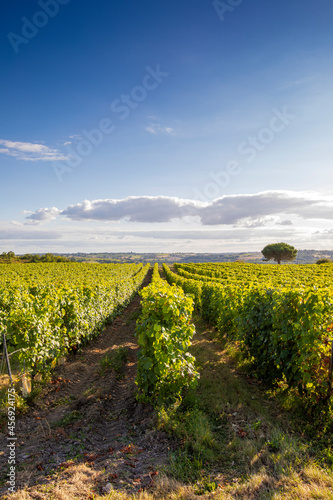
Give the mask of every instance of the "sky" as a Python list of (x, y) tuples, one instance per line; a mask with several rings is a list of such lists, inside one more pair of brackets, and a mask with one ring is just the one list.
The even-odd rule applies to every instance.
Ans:
[(266, 244), (283, 241), (301, 249), (333, 250), (333, 30), (333, 3), (329, 0), (124, 0), (36, 0), (12, 0), (0, 4), (0, 59), (2, 69), (0, 83), (0, 252), (12, 250), (19, 254), (37, 252), (223, 252), (260, 251)]

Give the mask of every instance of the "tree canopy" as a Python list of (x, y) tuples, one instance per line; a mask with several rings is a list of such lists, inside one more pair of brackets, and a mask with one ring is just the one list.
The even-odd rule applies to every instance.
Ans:
[(328, 258), (322, 258), (318, 260), (317, 259), (316, 264), (322, 264), (331, 263), (332, 261)]
[(291, 261), (295, 259), (297, 255), (297, 249), (290, 245), (282, 242), (280, 243), (276, 243), (268, 245), (261, 251), (264, 256), (264, 260), (268, 261), (273, 259), (279, 264), (281, 264), (281, 261)]
[(27, 254), (20, 256), (16, 255), (12, 250), (8, 252), (3, 252), (0, 256), (0, 263), (31, 263), (54, 262), (67, 262), (70, 260), (67, 258), (62, 256), (56, 255), (49, 253), (40, 255), (36, 254)]

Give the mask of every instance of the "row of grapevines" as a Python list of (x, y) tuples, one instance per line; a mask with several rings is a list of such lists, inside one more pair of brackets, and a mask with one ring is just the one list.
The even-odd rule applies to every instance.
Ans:
[(65, 263), (49, 263), (42, 265), (38, 263), (20, 264), (13, 264), (9, 266), (5, 264), (0, 264), (0, 287), (17, 285), (21, 286), (25, 284), (31, 289), (35, 286), (54, 284), (89, 285), (97, 283), (109, 285), (111, 279), (123, 276), (133, 276), (142, 269), (142, 264), (119, 264), (79, 263), (67, 262)]
[(178, 275), (184, 277), (184, 278), (189, 279), (197, 280), (201, 282), (214, 282), (221, 283), (221, 278), (217, 278), (208, 276), (209, 275), (198, 274), (192, 271), (192, 272), (188, 271), (182, 267), (178, 266), (174, 263), (174, 267), (177, 271)]
[(181, 399), (183, 390), (196, 384), (199, 376), (194, 366), (195, 359), (188, 351), (195, 328), (191, 321), (191, 317), (193, 309), (193, 300), (183, 292), (181, 288), (174, 286), (170, 286), (160, 278), (157, 264), (154, 265), (152, 283), (140, 292), (143, 299), (142, 304), (142, 313), (137, 323), (136, 333), (140, 349), (138, 360), (138, 372), (136, 382), (138, 389), (138, 399), (145, 402), (150, 402), (156, 406), (169, 404)]
[(333, 264), (326, 264), (319, 266), (315, 264), (305, 265), (271, 265), (236, 263), (226, 263), (220, 264), (216, 263), (186, 264), (175, 263), (175, 267), (180, 275), (191, 279), (195, 279), (205, 281), (215, 281), (225, 284), (238, 285), (244, 287), (252, 288), (256, 286), (268, 286), (274, 288), (289, 287), (310, 287), (315, 285), (319, 288), (330, 288), (333, 280)]
[(169, 267), (165, 264), (163, 264), (163, 271), (169, 284), (174, 284), (181, 287), (187, 294), (192, 294), (195, 300), (195, 305), (200, 308), (201, 302), (202, 290), (203, 282), (193, 279), (188, 279), (172, 272)]
[(105, 323), (118, 314), (120, 309), (125, 306), (140, 287), (148, 271), (149, 266), (126, 264), (121, 265), (63, 263), (59, 264), (16, 264), (0, 267), (0, 333), (5, 332), (9, 352), (19, 351), (14, 355), (21, 363), (25, 362), (26, 369), (33, 373), (47, 371), (53, 367), (59, 357), (77, 348), (100, 332)]
[[(290, 388), (296, 388), (301, 395), (305, 395), (313, 402), (326, 398), (329, 390), (329, 372), (330, 352), (329, 339), (332, 334), (333, 322), (333, 288), (325, 287), (319, 289), (315, 286), (299, 288), (288, 287), (274, 288), (259, 286), (253, 288), (242, 286), (241, 274), (236, 283), (224, 285), (213, 282), (202, 282), (201, 287), (194, 288), (194, 283), (201, 283), (199, 281), (178, 276), (164, 266), (168, 282), (175, 282), (187, 290), (194, 289), (197, 293), (195, 297), (205, 319), (216, 325), (221, 334), (238, 341), (243, 354), (252, 361), (259, 377), (271, 384), (284, 383)], [(246, 267), (243, 278), (246, 282), (248, 271)]]

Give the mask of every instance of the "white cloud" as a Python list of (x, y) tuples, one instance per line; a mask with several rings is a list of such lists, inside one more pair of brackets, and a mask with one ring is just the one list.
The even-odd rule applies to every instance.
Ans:
[(70, 158), (67, 156), (59, 153), (53, 152), (55, 153), (50, 153), (45, 155), (37, 156), (29, 156), (31, 157), (25, 156), (20, 156), (19, 159), (26, 161), (66, 161)]
[[(260, 241), (272, 237), (274, 238), (279, 237), (283, 238), (290, 234), (288, 231), (271, 229), (265, 229), (264, 234), (258, 232), (254, 227), (249, 228), (239, 228), (212, 230), (196, 229), (198, 230), (169, 230), (127, 231), (122, 231), (122, 237), (127, 236), (132, 236), (139, 239), (144, 238), (155, 240), (155, 239), (162, 240), (213, 240), (221, 241), (226, 240), (248, 241), (252, 238)], [(295, 236), (295, 232), (291, 233)]]
[[(89, 201), (89, 200), (70, 206), (60, 213), (69, 220), (114, 221), (128, 220), (133, 222), (154, 223), (170, 222), (174, 219), (183, 219), (187, 217), (196, 217), (204, 226), (225, 225), (261, 226), (269, 222), (271, 217), (278, 216), (283, 217), (293, 215), (306, 220), (321, 219), (333, 221), (333, 197), (324, 197), (316, 193), (285, 191), (271, 191), (254, 194), (228, 195), (210, 202), (202, 202), (163, 196), (153, 196), (130, 197), (120, 200), (109, 199)], [(291, 225), (284, 220), (282, 225)]]
[(23, 152), (32, 152), (34, 153), (47, 151), (49, 149), (45, 146), (40, 144), (30, 143), (16, 142), (5, 140), (0, 139), (0, 144), (4, 145), (5, 147), (9, 148)]
[(165, 127), (158, 124), (151, 123), (146, 129), (148, 132), (154, 135), (162, 135), (164, 134), (171, 135), (174, 133), (174, 129), (170, 127)]
[(158, 135), (157, 131), (154, 126), (150, 126), (146, 127), (146, 130), (152, 134), (154, 135)]
[[(333, 243), (333, 196), (323, 196), (310, 192), (278, 191), (270, 191), (254, 194), (228, 195), (211, 202), (207, 202), (164, 196), (135, 196), (121, 199), (88, 200), (68, 206), (64, 211), (54, 207), (42, 208), (33, 212), (25, 211), (25, 224), (21, 231), (19, 227), (9, 226), (2, 232), (1, 239), (22, 240), (18, 246), (24, 247), (24, 240), (40, 240), (54, 237), (54, 241), (50, 243), (48, 250), (67, 248), (79, 251), (83, 243), (85, 249), (107, 251), (111, 246), (122, 251), (182, 251), (209, 252), (261, 250), (265, 244), (276, 241), (285, 241), (299, 248), (330, 249)], [(54, 221), (57, 231), (44, 232), (38, 228), (38, 223)]]
[(28, 216), (25, 218), (27, 219), (34, 222), (35, 223), (47, 221), (56, 219), (60, 212), (56, 207), (53, 207), (49, 208), (45, 208), (39, 209)]
[(20, 160), (29, 161), (56, 161), (67, 160), (68, 157), (59, 152), (57, 149), (53, 149), (41, 144), (33, 143), (20, 142), (16, 142), (8, 140), (0, 139), (0, 145), (4, 146), (4, 148), (0, 148), (0, 154), (3, 154), (7, 156), (15, 157)]
[(135, 222), (169, 222), (175, 218), (182, 218), (189, 215), (197, 215), (197, 207), (204, 203), (191, 200), (183, 200), (176, 198), (161, 196), (152, 197), (144, 196), (139, 197), (129, 197), (122, 200), (114, 200), (110, 199), (90, 201), (86, 200), (82, 203), (70, 206), (60, 213), (72, 220), (118, 221), (125, 219)]
[(293, 222), (290, 220), (283, 220), (279, 222), (274, 223), (277, 225), (279, 225), (288, 226), (293, 225)]
[(257, 217), (259, 218), (253, 217), (245, 217), (243, 218), (238, 220), (234, 226), (235, 227), (252, 228), (268, 226), (266, 225), (268, 224), (274, 220), (274, 218), (270, 217)]
[(47, 231), (35, 230), (33, 231), (29, 229), (15, 230), (10, 230), (6, 229), (0, 231), (0, 240), (47, 240), (60, 239), (62, 235), (57, 231)]
[(333, 235), (333, 229), (325, 229), (321, 231), (317, 231), (313, 234), (318, 235)]
[(71, 139), (78, 140), (84, 139), (82, 138), (84, 137), (80, 134), (74, 134), (68, 137)]

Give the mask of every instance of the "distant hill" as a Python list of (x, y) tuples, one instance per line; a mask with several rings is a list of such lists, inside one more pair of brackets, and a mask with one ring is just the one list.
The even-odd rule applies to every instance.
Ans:
[[(266, 262), (262, 261), (263, 256), (261, 252), (214, 253), (125, 253), (81, 253), (61, 254), (57, 254), (68, 258), (73, 261), (84, 262), (95, 262), (106, 263), (117, 262), (121, 263), (130, 262), (138, 262), (149, 263), (159, 262), (172, 263), (177, 262), (181, 263), (192, 262), (234, 262), (239, 260), (250, 263), (260, 263), (266, 265), (276, 265), (274, 261)], [(333, 250), (299, 250), (296, 260), (289, 265), (298, 264), (312, 264), (322, 258), (330, 258), (333, 262)]]

